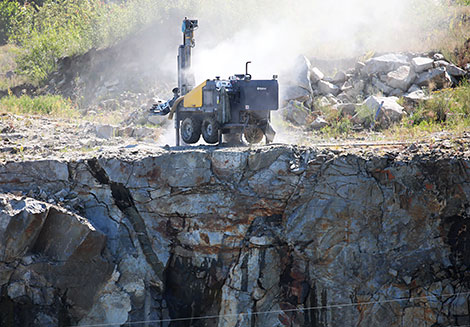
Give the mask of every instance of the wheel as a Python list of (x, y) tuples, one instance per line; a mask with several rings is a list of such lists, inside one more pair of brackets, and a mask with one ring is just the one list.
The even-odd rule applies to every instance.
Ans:
[(258, 127), (247, 127), (244, 132), (244, 136), (246, 141), (250, 144), (253, 144), (261, 142), (263, 138), (264, 134), (262, 130)]
[(188, 117), (183, 120), (180, 130), (181, 136), (181, 137), (185, 143), (190, 144), (196, 143), (200, 139), (201, 131), (201, 122), (199, 118), (197, 117)]
[(217, 121), (213, 117), (209, 117), (209, 118), (204, 119), (202, 125), (202, 134), (203, 138), (206, 142), (210, 144), (214, 144), (218, 142), (219, 138), (218, 132), (219, 130), (219, 125)]

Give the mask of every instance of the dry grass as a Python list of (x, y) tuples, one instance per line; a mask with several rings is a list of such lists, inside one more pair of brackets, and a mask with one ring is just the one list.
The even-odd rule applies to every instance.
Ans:
[(19, 76), (14, 72), (17, 66), (15, 61), (17, 56), (18, 49), (15, 45), (8, 45), (0, 46), (0, 89), (6, 90), (6, 89), (14, 87), (27, 82), (25, 77)]
[[(457, 64), (463, 65), (462, 58), (458, 58), (464, 55), (470, 62), (470, 53), (465, 49), (462, 48), (466, 41), (470, 39), (470, 6), (457, 6), (459, 7), (454, 7), (448, 19), (448, 24), (443, 28), (436, 28), (428, 37), (426, 45), (428, 49), (433, 49), (438, 50), (443, 53), (445, 57)], [(460, 53), (463, 51), (468, 53)]]

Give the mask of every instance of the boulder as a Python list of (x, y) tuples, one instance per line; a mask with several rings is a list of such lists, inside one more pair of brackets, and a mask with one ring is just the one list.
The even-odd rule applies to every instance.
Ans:
[(133, 136), (137, 138), (142, 138), (153, 137), (155, 133), (156, 130), (151, 128), (143, 127), (139, 128), (135, 128), (133, 132)]
[(324, 78), (324, 74), (316, 67), (314, 67), (310, 72), (310, 78), (312, 83), (316, 83)]
[(304, 56), (298, 56), (293, 63), (288, 71), (289, 73), (283, 76), (283, 82), (292, 85), (298, 86), (303, 88), (311, 92), (311, 82), (310, 77), (311, 65), (309, 60)]
[(292, 100), (307, 101), (311, 97), (312, 91), (310, 76), (311, 65), (309, 60), (304, 56), (298, 56), (295, 60), (290, 66), (291, 67), (285, 70), (289, 73), (284, 74), (281, 81), (284, 86), (281, 95), (281, 100), (286, 101)]
[(417, 91), (421, 91), (421, 88), (415, 84), (413, 84), (408, 90), (407, 92), (410, 93)]
[(449, 65), (450, 63), (444, 60), (439, 60), (434, 62), (434, 67), (445, 67)]
[(403, 91), (407, 91), (412, 83), (416, 76), (412, 69), (408, 66), (404, 65), (391, 72), (387, 74), (386, 80), (386, 84), (394, 88), (397, 88)]
[(336, 95), (340, 93), (340, 88), (337, 86), (329, 82), (325, 81), (319, 81), (317, 86), (320, 92), (325, 95), (332, 94), (332, 95)]
[(408, 57), (404, 55), (400, 54), (388, 54), (373, 58), (366, 61), (365, 66), (363, 72), (369, 75), (372, 74), (383, 73), (387, 73), (398, 68), (399, 67), (405, 65), (409, 65)]
[(114, 127), (110, 125), (99, 125), (95, 126), (95, 131), (96, 135), (98, 138), (109, 139), (113, 137), (114, 135)]
[(301, 102), (293, 100), (291, 100), (290, 102), (289, 100), (286, 110), (286, 119), (294, 124), (298, 126), (302, 126), (305, 125), (307, 117), (309, 116), (309, 111)]
[(439, 60), (443, 60), (445, 59), (444, 55), (441, 54), (441, 53), (437, 53), (433, 55), (433, 59), (437, 61)]
[(418, 73), (425, 71), (429, 69), (433, 68), (434, 60), (430, 58), (424, 57), (416, 57), (411, 60), (411, 62), (415, 72)]
[(342, 103), (344, 104), (340, 104), (336, 105), (336, 108), (341, 112), (339, 113), (343, 116), (354, 116), (356, 112), (356, 105), (352, 103)]
[(323, 107), (331, 106), (334, 105), (338, 104), (338, 100), (334, 96), (330, 95), (328, 96), (324, 96), (317, 98), (315, 102), (318, 106)]
[(325, 127), (329, 125), (328, 123), (323, 117), (319, 116), (310, 124), (308, 129), (311, 130), (320, 130)]
[(164, 116), (154, 115), (149, 115), (147, 119), (149, 124), (156, 125), (165, 125), (167, 122), (168, 124), (168, 118)]
[(361, 95), (363, 91), (365, 86), (365, 82), (361, 79), (353, 80), (349, 79), (351, 80), (346, 81), (341, 88), (342, 91), (347, 94), (347, 96), (354, 99)]
[(357, 62), (355, 65), (355, 70), (356, 74), (357, 74), (361, 75), (365, 66), (366, 65), (362, 62)]
[(412, 92), (408, 93), (403, 97), (404, 101), (404, 106), (405, 110), (409, 113), (413, 112), (415, 108), (419, 105), (419, 103), (430, 99), (430, 97), (425, 94), (425, 92), (420, 89), (419, 89)]
[(342, 92), (336, 97), (340, 102), (344, 103), (353, 102), (355, 101), (355, 97), (353, 97), (349, 95), (345, 92)]
[(401, 97), (404, 93), (404, 91), (398, 88), (394, 89), (389, 93), (389, 96)]
[(451, 78), (444, 67), (439, 67), (420, 74), (417, 79), (415, 83), (419, 86), (424, 87), (429, 87), (435, 89), (440, 89), (450, 87), (452, 84)]
[(392, 124), (400, 121), (404, 114), (404, 108), (397, 102), (399, 98), (395, 97), (385, 97), (371, 96), (365, 100), (363, 104), (369, 108), (374, 111), (374, 115), (377, 110), (382, 102), (384, 102), (376, 122), (382, 127), (387, 128)]
[(372, 80), (372, 86), (376, 88), (379, 91), (386, 95), (393, 91), (393, 88), (389, 86), (384, 83), (379, 79), (375, 77), (373, 77)]
[(301, 102), (307, 101), (311, 98), (312, 92), (312, 91), (296, 85), (285, 85), (281, 90), (280, 97), (282, 100), (287, 102), (290, 100), (302, 101)]
[(332, 83), (339, 85), (343, 84), (348, 78), (347, 74), (343, 71), (338, 71), (334, 76), (332, 79)]
[(466, 75), (466, 71), (460, 68), (453, 64), (450, 64), (446, 66), (446, 70), (449, 75), (456, 77), (461, 77)]

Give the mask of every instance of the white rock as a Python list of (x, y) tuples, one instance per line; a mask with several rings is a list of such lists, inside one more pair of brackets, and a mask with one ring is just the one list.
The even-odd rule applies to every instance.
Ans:
[(417, 91), (421, 91), (421, 88), (415, 84), (413, 84), (408, 90), (407, 92), (410, 93)]
[(311, 83), (310, 76), (311, 64), (309, 60), (304, 56), (298, 56), (290, 66), (289, 73), (283, 77), (283, 81), (290, 85), (294, 85), (299, 86), (307, 90), (311, 90)]
[(369, 59), (365, 64), (363, 71), (364, 73), (368, 74), (383, 73), (387, 73), (401, 66), (409, 64), (408, 57), (404, 55), (400, 54), (387, 54), (385, 55)]
[(459, 77), (464, 76), (466, 75), (466, 71), (460, 68), (455, 65), (451, 64), (450, 63), (447, 67), (446, 65), (446, 70), (448, 74), (454, 76)]
[(382, 102), (384, 103), (381, 109), (381, 113), (379, 114), (378, 121), (382, 127), (388, 127), (392, 123), (400, 121), (404, 114), (404, 108), (398, 104), (398, 97), (383, 97), (371, 96), (365, 100), (364, 105), (365, 105), (375, 112), (376, 112)]
[(310, 124), (309, 128), (315, 130), (320, 130), (325, 127), (329, 125), (327, 121), (322, 117), (319, 116)]
[(423, 57), (415, 57), (417, 58), (413, 58), (411, 62), (416, 73), (419, 73), (429, 69), (433, 68), (434, 59)]
[(310, 72), (310, 78), (312, 83), (316, 83), (324, 78), (324, 74), (316, 67), (314, 67)]
[(97, 125), (95, 128), (95, 132), (97, 137), (99, 138), (108, 139), (112, 138), (114, 135), (114, 127), (110, 125)]
[(434, 64), (435, 67), (445, 67), (449, 65), (450, 63), (444, 60), (437, 60), (439, 61), (435, 61)]
[(365, 64), (362, 62), (357, 62), (354, 69), (355, 69), (356, 74), (361, 75), (362, 75), (364, 67), (365, 67)]
[(147, 119), (149, 123), (153, 124), (154, 125), (161, 125), (165, 124), (168, 120), (167, 117), (156, 115), (149, 115)]
[[(401, 90), (406, 92), (412, 83), (416, 76), (412, 69), (408, 66), (401, 66), (397, 69), (387, 74), (386, 80), (386, 84), (394, 88), (402, 89)], [(431, 66), (432, 68), (432, 63)]]
[(265, 246), (270, 244), (274, 241), (273, 240), (271, 237), (265, 236), (254, 236), (249, 239), (251, 244), (261, 246)]
[(416, 90), (416, 91), (409, 93), (404, 96), (405, 98), (413, 101), (426, 100), (430, 98), (421, 90)]
[(420, 74), (417, 79), (415, 83), (419, 86), (423, 87), (423, 86), (436, 88), (439, 89), (450, 87), (452, 83), (451, 79), (449, 75), (444, 67), (439, 67)]
[(148, 127), (143, 127), (141, 128), (135, 128), (133, 134), (134, 137), (141, 138), (150, 137), (154, 135), (155, 133), (155, 129), (147, 128)]
[(335, 95), (339, 94), (340, 90), (341, 89), (337, 86), (329, 82), (323, 81), (319, 81), (318, 84), (318, 88), (322, 94), (326, 95), (330, 94)]
[(372, 80), (372, 86), (373, 86), (381, 92), (386, 95), (393, 91), (393, 88), (387, 85), (381, 81), (377, 78), (373, 77)]
[(434, 59), (435, 60), (443, 60), (445, 59), (444, 55), (440, 54), (441, 53), (436, 53), (436, 55), (435, 53), (433, 57)]

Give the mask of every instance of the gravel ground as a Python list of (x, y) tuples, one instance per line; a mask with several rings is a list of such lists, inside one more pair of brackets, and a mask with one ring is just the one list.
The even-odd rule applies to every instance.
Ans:
[[(152, 129), (144, 127), (146, 133), (137, 137), (126, 136), (122, 133), (114, 132), (112, 136), (107, 138), (99, 137), (97, 132), (103, 125), (85, 121), (61, 119), (38, 116), (22, 116), (4, 113), (0, 117), (0, 158), (1, 162), (48, 159), (65, 159), (98, 156), (105, 152), (128, 153), (139, 152), (139, 156), (167, 150), (185, 149), (166, 146), (173, 145), (173, 130), (171, 124), (165, 128)], [(411, 158), (418, 153), (426, 153), (457, 156), (468, 151), (470, 142), (470, 132), (465, 132), (456, 137), (449, 133), (442, 132), (430, 135), (426, 140), (397, 142), (392, 140), (383, 140), (377, 141), (378, 133), (368, 133), (344, 140), (334, 139), (323, 139), (289, 128), (285, 128), (278, 131), (275, 141), (279, 144), (295, 144), (301, 146), (311, 146), (338, 152), (385, 154), (391, 153), (404, 159)], [(215, 146), (196, 145), (203, 148)]]

